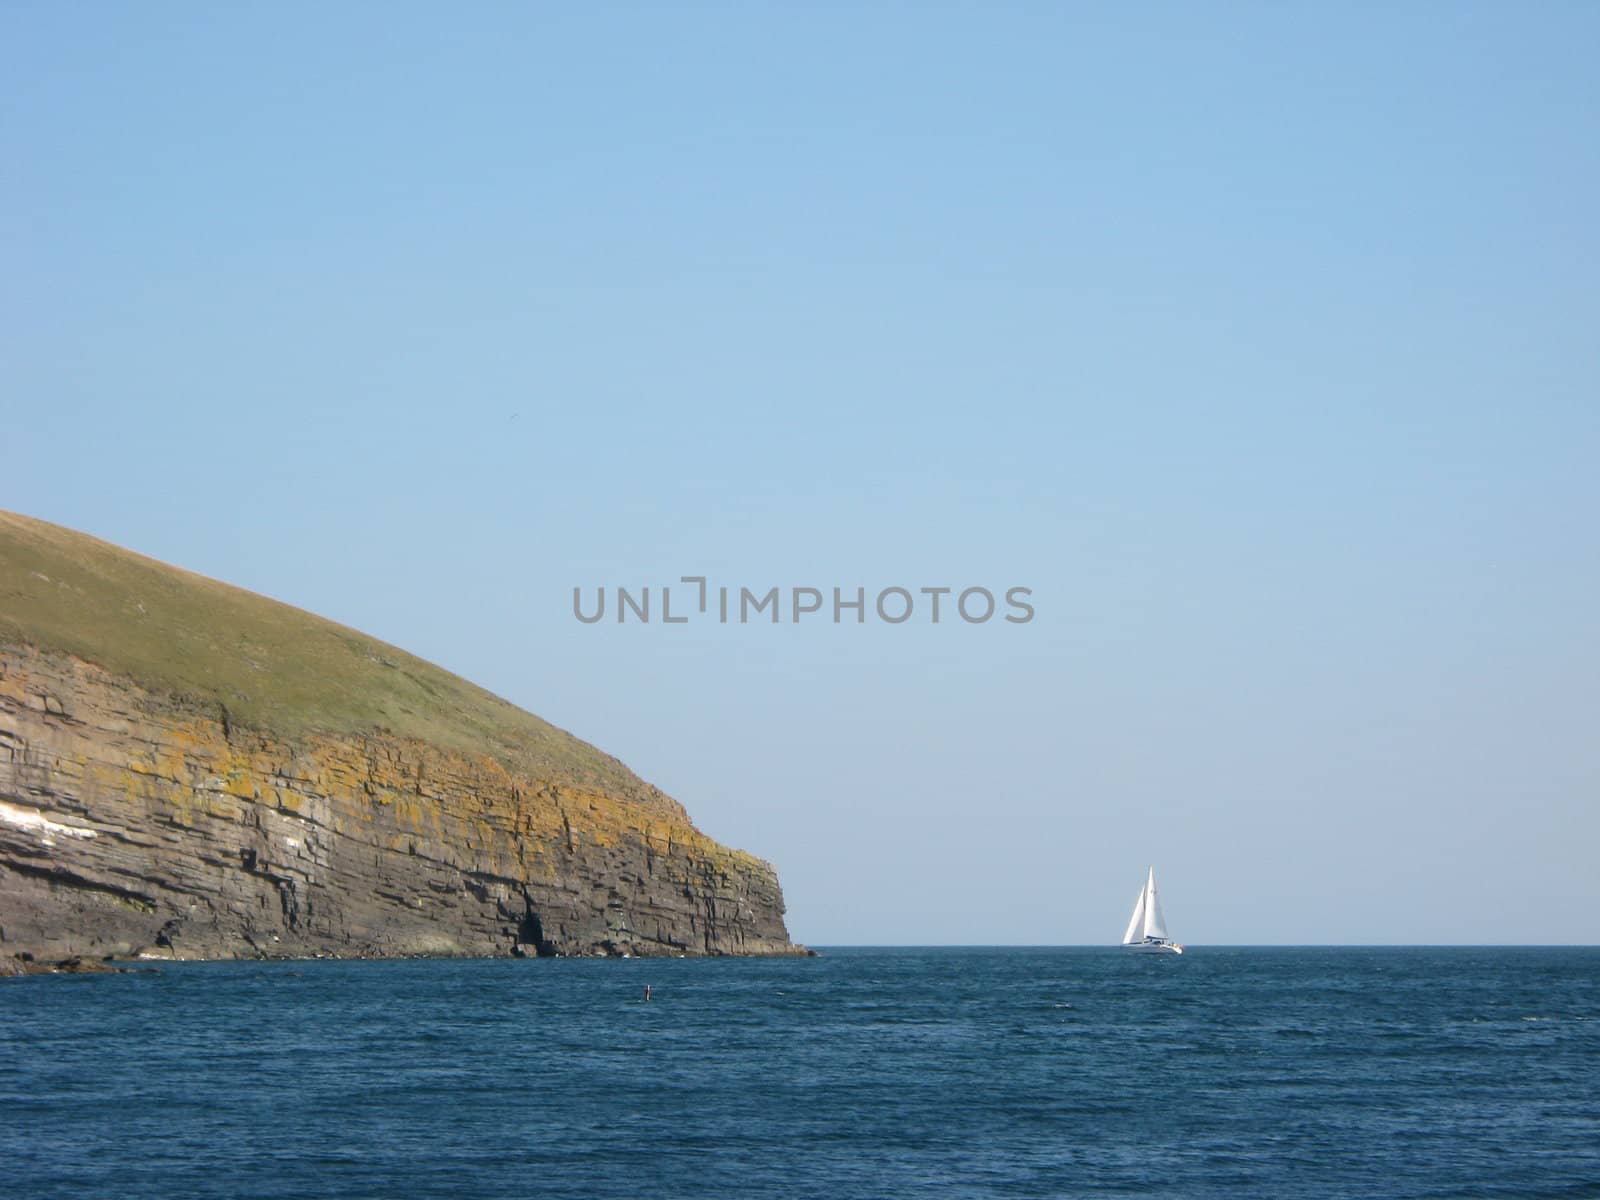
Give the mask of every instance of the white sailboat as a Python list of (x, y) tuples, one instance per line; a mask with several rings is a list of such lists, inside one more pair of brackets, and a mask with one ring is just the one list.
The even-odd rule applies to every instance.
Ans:
[(1152, 865), (1146, 882), (1140, 892), (1123, 939), (1123, 946), (1132, 952), (1183, 954), (1184, 947), (1171, 938), (1167, 930), (1159, 900)]

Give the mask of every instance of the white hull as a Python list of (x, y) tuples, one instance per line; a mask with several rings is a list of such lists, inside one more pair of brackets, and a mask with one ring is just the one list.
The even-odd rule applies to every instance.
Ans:
[(1124, 946), (1125, 950), (1132, 953), (1147, 954), (1159, 954), (1164, 953), (1181, 954), (1185, 951), (1182, 946), (1175, 943), (1132, 943)]

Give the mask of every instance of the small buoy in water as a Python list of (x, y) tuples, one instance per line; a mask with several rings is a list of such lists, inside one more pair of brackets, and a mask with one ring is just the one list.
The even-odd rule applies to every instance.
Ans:
[(648, 1003), (651, 999), (651, 985), (645, 985), (644, 997), (644, 1001)]

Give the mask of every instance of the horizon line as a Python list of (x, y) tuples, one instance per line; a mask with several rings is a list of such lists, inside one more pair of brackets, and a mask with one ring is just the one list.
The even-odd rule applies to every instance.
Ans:
[[(1200, 943), (1182, 942), (1185, 949), (1206, 948), (1229, 949), (1299, 949), (1322, 948), (1365, 949), (1506, 948), (1600, 948), (1600, 942), (1290, 942)], [(829, 948), (840, 949), (1091, 949), (1122, 950), (1122, 943), (979, 943), (809, 942), (795, 942), (813, 949)]]

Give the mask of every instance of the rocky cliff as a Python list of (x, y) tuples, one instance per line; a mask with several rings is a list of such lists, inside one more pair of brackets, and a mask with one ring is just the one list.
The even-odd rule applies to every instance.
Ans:
[(0, 512), (0, 957), (155, 953), (178, 957), (559, 954), (803, 954), (787, 937), (780, 886), (771, 865), (699, 834), (682, 807), (592, 747), (431, 665), (334, 623), (41, 522)]

